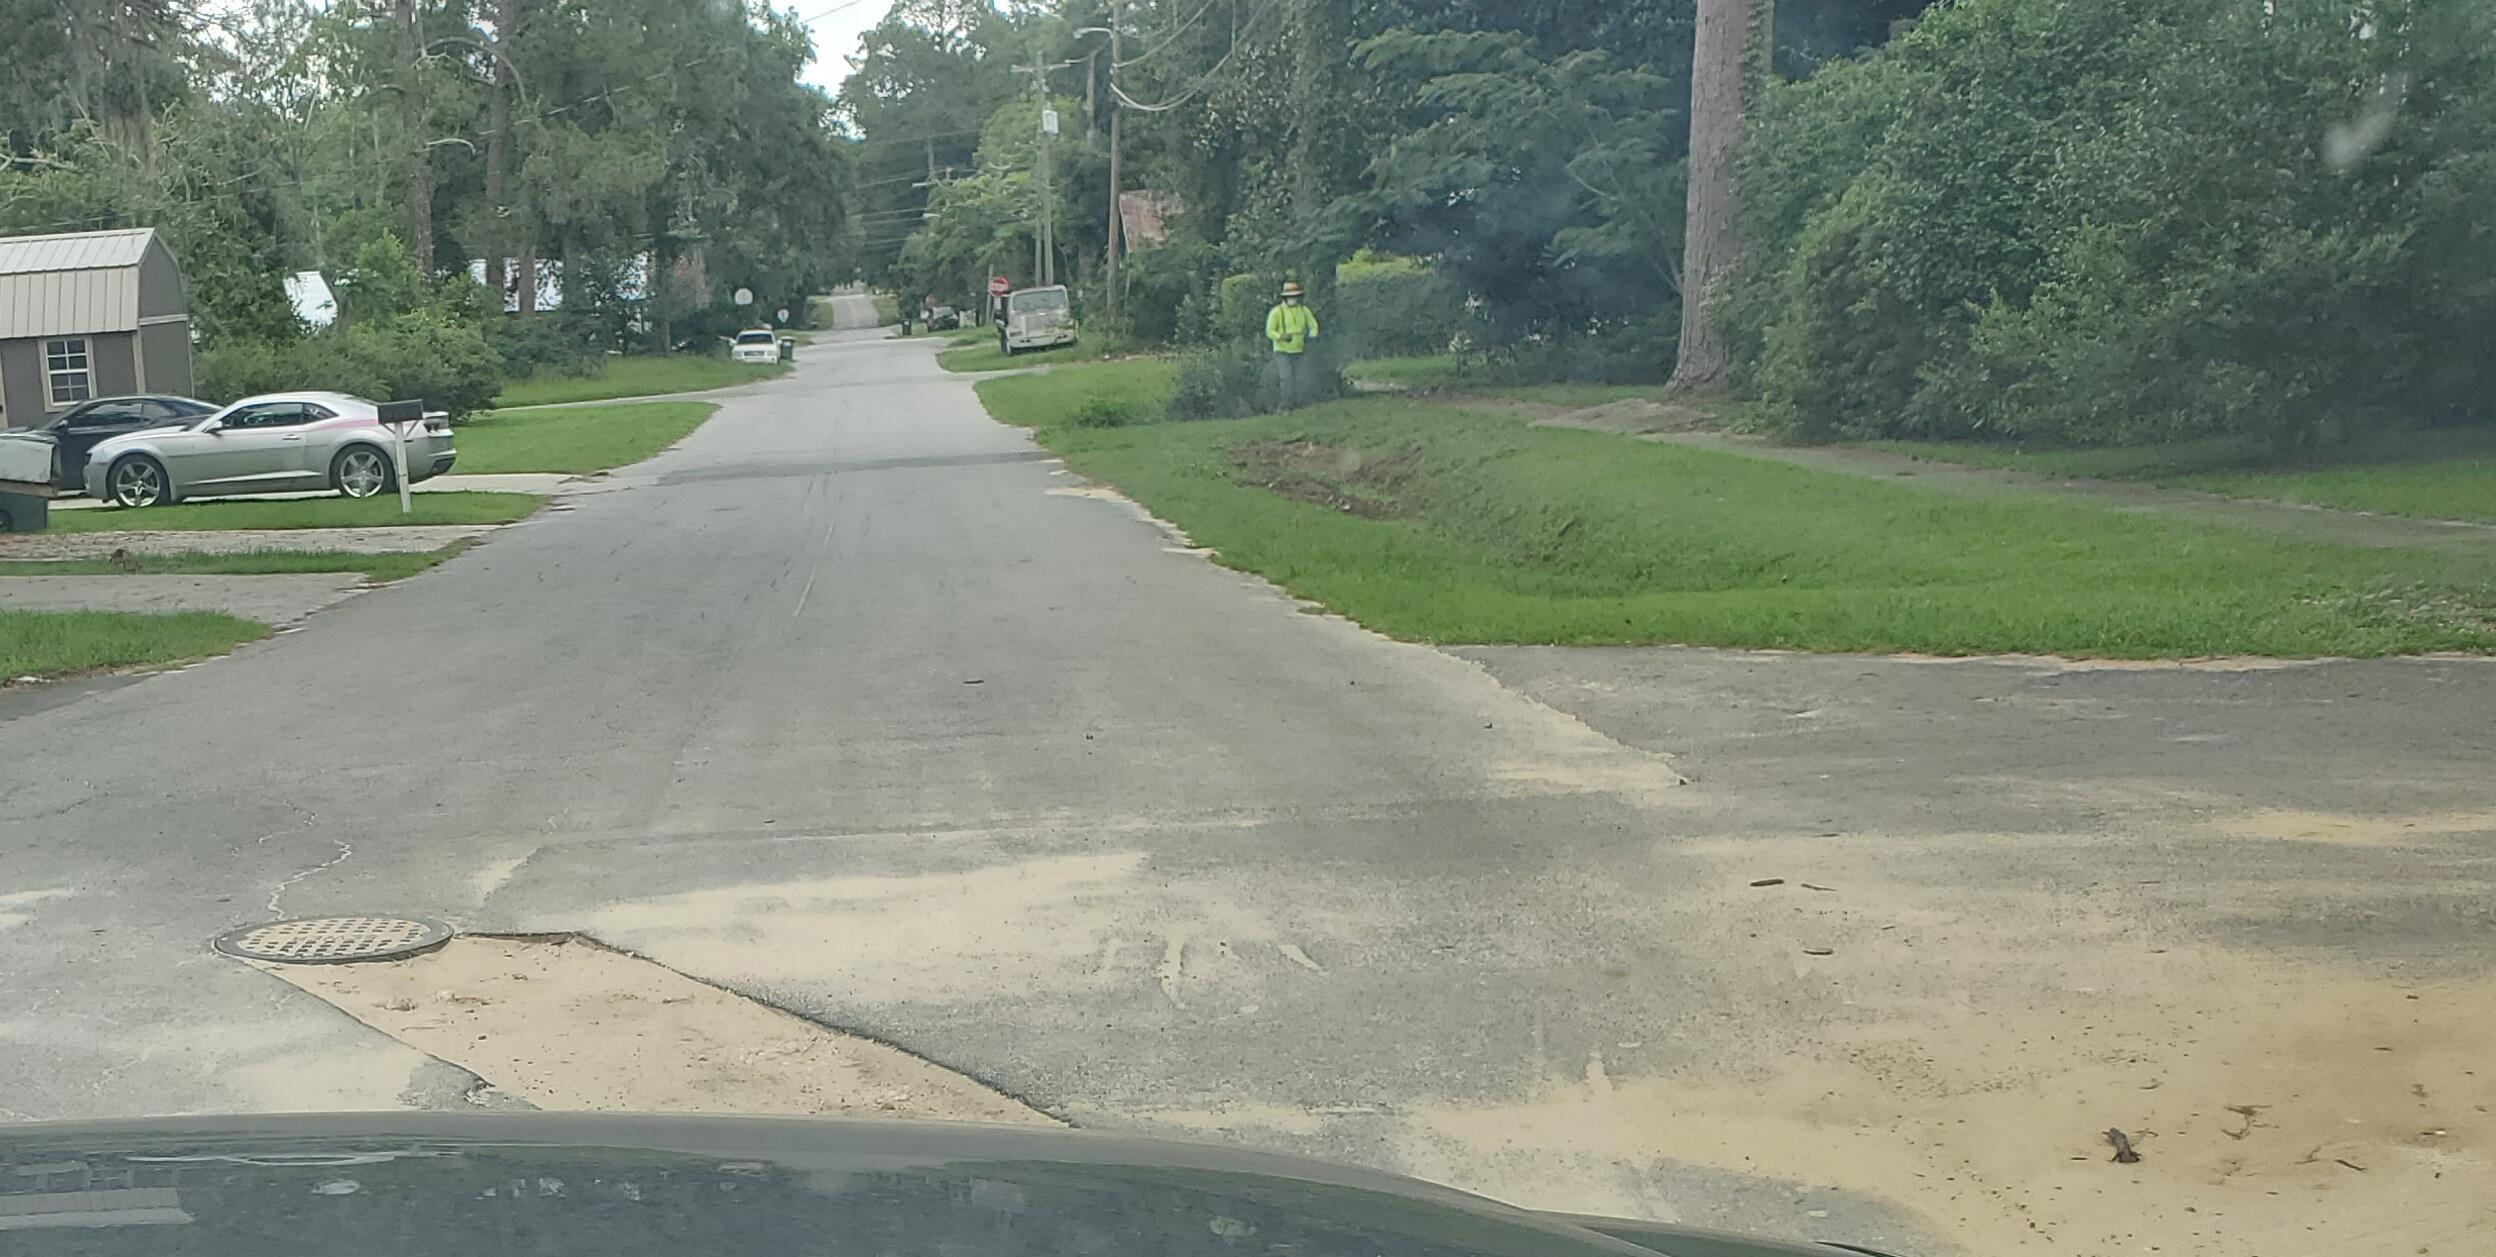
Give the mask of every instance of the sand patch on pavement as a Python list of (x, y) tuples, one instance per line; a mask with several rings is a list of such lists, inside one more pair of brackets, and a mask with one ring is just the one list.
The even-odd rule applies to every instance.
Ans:
[(400, 961), (374, 964), (258, 966), (414, 1049), (462, 1067), (510, 1097), (553, 1110), (831, 1115), (1049, 1124), (1054, 1120), (970, 1079), (893, 1048), (836, 1032), (632, 956), (577, 940), (460, 937), (437, 951)]
[(2219, 820), (2211, 826), (2219, 834), (2238, 838), (2330, 843), (2363, 846), (2395, 846), (2455, 835), (2496, 833), (2496, 812), (2451, 812), (2405, 816), (2371, 816), (2274, 809)]
[[(1973, 1254), (2163, 1252), (2229, 1257), (2338, 1252), (2470, 1257), (2496, 1250), (2496, 986), (2486, 973), (2442, 981), (2307, 962), (2206, 941), (2189, 911), (2160, 910), (2130, 878), (2082, 885), (2037, 881), (1947, 885), (1927, 872), (2001, 836), (1957, 835), (1931, 839), (1767, 840), (1716, 845), (1723, 880), (1653, 925), (1743, 975), (1747, 999), (1717, 1009), (1718, 1027), (1690, 1041), (1692, 1068), (1631, 1076), (1600, 1058), (1554, 1063), (1544, 1083), (1512, 1101), (1420, 1103), (1400, 1111), (1399, 1147), (1406, 1170), (1541, 1208), (1619, 1211), (1644, 1166), (1676, 1161), (1865, 1193), (1917, 1210)], [(2117, 1165), (2108, 1129), (2123, 1130), (2142, 1159)], [(1745, 1045), (1737, 1055), (1704, 1057), (1700, 1041)]]

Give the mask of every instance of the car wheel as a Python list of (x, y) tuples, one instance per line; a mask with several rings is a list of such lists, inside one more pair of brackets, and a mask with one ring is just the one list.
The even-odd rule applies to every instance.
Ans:
[(395, 482), (391, 461), (374, 447), (356, 444), (340, 452), (333, 460), (332, 485), (344, 496), (354, 499), (370, 498), (395, 489)]
[(174, 499), (168, 472), (156, 459), (143, 455), (132, 455), (121, 459), (112, 465), (107, 474), (106, 487), (108, 499), (116, 506), (136, 508), (170, 504)]

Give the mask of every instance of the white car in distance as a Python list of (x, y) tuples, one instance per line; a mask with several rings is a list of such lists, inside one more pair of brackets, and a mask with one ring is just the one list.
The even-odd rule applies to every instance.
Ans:
[(783, 354), (778, 335), (769, 328), (755, 328), (739, 332), (733, 339), (731, 350), (732, 361), (744, 364), (769, 364), (778, 362)]

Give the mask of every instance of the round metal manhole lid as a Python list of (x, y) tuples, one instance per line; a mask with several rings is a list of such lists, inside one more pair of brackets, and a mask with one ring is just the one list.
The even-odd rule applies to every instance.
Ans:
[(289, 920), (237, 929), (216, 937), (213, 947), (222, 954), (263, 962), (297, 964), (329, 964), (363, 962), (402, 958), (436, 948), (448, 941), (453, 931), (444, 923), (424, 918), (392, 916), (345, 916)]

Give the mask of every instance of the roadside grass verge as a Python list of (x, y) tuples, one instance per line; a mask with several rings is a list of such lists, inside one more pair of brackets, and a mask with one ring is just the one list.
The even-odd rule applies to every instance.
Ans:
[(603, 358), (597, 368), (583, 375), (538, 374), (509, 382), (494, 402), (498, 408), (601, 400), (716, 389), (786, 374), (791, 364), (745, 365), (718, 358), (695, 355), (626, 355)]
[(1078, 472), (1112, 483), (1237, 566), (1398, 638), (1451, 643), (1644, 643), (1945, 654), (2044, 653), (2089, 657), (2382, 655), (2444, 649), (2496, 651), (2496, 557), (2330, 547), (2056, 497), (1960, 499), (1901, 484), (1596, 433), (1532, 428), (1505, 418), (1404, 398), (1368, 398), (1244, 421), (1092, 429), (1072, 425), (1089, 396), (1145, 387), (1130, 363), (983, 382), (979, 393), (1000, 419), (1028, 424)]
[(948, 371), (970, 373), (1011, 370), (1052, 363), (1094, 361), (1130, 353), (1131, 347), (1117, 338), (1088, 339), (1071, 346), (1024, 352), (1009, 357), (995, 343), (993, 329), (983, 329), (988, 334), (973, 342), (959, 342), (958, 347), (942, 351), (937, 356), (938, 365)]
[(718, 409), (708, 402), (659, 402), (480, 413), (461, 424), (456, 431), (457, 472), (483, 474), (529, 472), (584, 474), (641, 462), (687, 436)]
[(508, 523), (532, 514), (544, 500), (528, 493), (444, 492), (414, 494), (412, 513), (402, 514), (395, 494), (359, 500), (340, 497), (265, 500), (235, 499), (146, 508), (109, 507), (53, 513), (51, 531), (66, 533), (122, 531), (177, 531), (329, 528), (491, 524)]
[(899, 303), (896, 295), (885, 293), (877, 293), (872, 295), (879, 327), (897, 325), (899, 321)]
[(170, 663), (224, 653), (238, 645), (266, 637), (271, 630), (264, 624), (216, 613), (194, 612), (155, 614), (121, 612), (0, 610), (0, 681), (24, 676), (53, 677), (106, 669)]
[(2496, 522), (2496, 428), (2411, 433), (2330, 452), (2312, 464), (2283, 464), (2261, 443), (2243, 438), (2221, 438), (2161, 445), (2075, 449), (2034, 449), (1990, 443), (1899, 441), (1872, 442), (1872, 447), (1921, 458), (2062, 477), (2138, 480), (2232, 496), (2415, 517)]
[(24, 560), (0, 561), (0, 578), (15, 576), (132, 575), (259, 575), (355, 572), (375, 581), (393, 581), (417, 574), (456, 555), (465, 547), (456, 545), (425, 552), (368, 553), (263, 551), (132, 555), (122, 559)]
[(1160, 415), (1169, 403), (1178, 368), (1167, 359), (1133, 359), (1037, 375), (1008, 376), (978, 382), (974, 388), (992, 415), (1009, 422), (1047, 430), (1074, 424), (1086, 407), (1098, 403), (1134, 414)]

